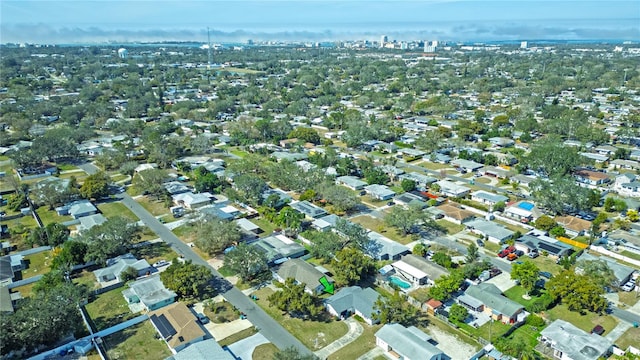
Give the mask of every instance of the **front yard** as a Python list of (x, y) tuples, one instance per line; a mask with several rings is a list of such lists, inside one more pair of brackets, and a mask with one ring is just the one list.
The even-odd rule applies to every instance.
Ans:
[(267, 299), (274, 291), (269, 288), (263, 288), (253, 293), (259, 298), (256, 303), (262, 308), (274, 319), (283, 326), (286, 330), (297, 338), (308, 348), (313, 351), (320, 349), (341, 337), (347, 333), (347, 325), (342, 322), (336, 321), (329, 317), (324, 321), (320, 321), (304, 320), (290, 317), (274, 307), (269, 306)]
[[(153, 200), (146, 196), (141, 196), (143, 197), (136, 198), (136, 201), (154, 216), (158, 216), (165, 215), (169, 213), (169, 209), (168, 208), (163, 201)], [(166, 220), (170, 218), (173, 219), (173, 216), (168, 216)]]
[(640, 332), (640, 328), (634, 328), (632, 327), (625, 332), (615, 343), (620, 349), (625, 350), (630, 346), (639, 347)]
[(179, 256), (175, 253), (167, 243), (163, 242), (159, 242), (157, 243), (153, 243), (145, 246), (141, 246), (133, 249), (131, 249), (131, 253), (138, 259), (145, 258), (150, 265), (160, 260), (164, 260), (171, 261)]
[(138, 217), (129, 210), (126, 206), (119, 202), (108, 202), (102, 203), (97, 205), (98, 208), (103, 215), (107, 218), (116, 217), (114, 216), (119, 216), (130, 219), (134, 221), (139, 221)]
[(47, 225), (51, 223), (62, 223), (74, 219), (70, 216), (59, 216), (55, 210), (49, 210), (48, 206), (40, 206), (36, 211), (41, 220), (44, 225)]
[(566, 305), (562, 304), (546, 311), (546, 317), (551, 321), (558, 319), (561, 319), (571, 323), (577, 327), (589, 333), (595, 325), (601, 325), (605, 330), (605, 332), (609, 332), (617, 325), (617, 321), (613, 316), (607, 315), (599, 315), (594, 313), (588, 312), (584, 315), (573, 311), (569, 311)]
[(23, 279), (29, 278), (49, 272), (50, 270), (51, 263), (53, 259), (52, 252), (50, 251), (45, 251), (30, 255), (24, 257), (24, 261), (28, 264), (26, 269), (22, 271), (22, 275)]
[(129, 319), (136, 317), (131, 312), (121, 292), (127, 288), (125, 287), (121, 287), (109, 291), (99, 295), (91, 302), (85, 305), (85, 308), (97, 330), (101, 330), (105, 329)]
[(383, 220), (366, 215), (362, 215), (351, 219), (352, 222), (357, 223), (370, 230), (377, 232), (390, 239), (398, 242), (402, 244), (407, 244), (415, 240), (413, 238), (411, 235), (403, 235), (398, 231), (395, 228), (389, 227), (385, 224)]
[(141, 323), (110, 335), (103, 338), (104, 344), (107, 351), (108, 358), (113, 360), (122, 359), (153, 360), (166, 358), (171, 355), (171, 351), (162, 339), (159, 339), (156, 331), (149, 321), (145, 321)]
[(449, 221), (440, 219), (436, 221), (438, 225), (442, 226), (446, 231), (449, 235), (455, 234), (465, 229), (464, 225), (461, 225), (453, 223)]
[(361, 323), (364, 329), (363, 333), (358, 338), (341, 349), (328, 357), (329, 360), (347, 360), (356, 359), (376, 347), (375, 333), (383, 326), (379, 325), (370, 326), (365, 323)]

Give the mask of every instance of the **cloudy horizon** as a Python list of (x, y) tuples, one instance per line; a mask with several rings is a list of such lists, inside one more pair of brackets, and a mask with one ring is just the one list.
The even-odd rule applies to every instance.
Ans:
[(473, 41), (541, 40), (640, 40), (640, 1), (520, 1), (516, 2), (496, 1), (415, 0), (411, 1), (363, 0), (334, 1), (322, 0), (304, 2), (263, 0), (209, 1), (135, 0), (38, 0), (5, 0), (0, 3), (0, 42), (56, 44), (68, 43), (177, 41), (206, 42), (209, 26), (213, 42), (243, 42), (249, 39), (260, 41), (325, 41), (362, 39), (377, 40), (383, 34), (400, 41), (422, 40)]

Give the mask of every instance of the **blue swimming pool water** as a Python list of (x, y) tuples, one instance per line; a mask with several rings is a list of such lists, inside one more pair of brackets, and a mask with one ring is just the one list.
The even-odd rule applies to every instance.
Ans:
[(518, 206), (519, 207), (525, 210), (530, 211), (534, 208), (535, 205), (533, 203), (522, 201), (524, 202), (519, 203)]
[(393, 276), (389, 278), (389, 280), (390, 282), (398, 286), (403, 289), (407, 289), (411, 287), (411, 284), (408, 283), (396, 277)]

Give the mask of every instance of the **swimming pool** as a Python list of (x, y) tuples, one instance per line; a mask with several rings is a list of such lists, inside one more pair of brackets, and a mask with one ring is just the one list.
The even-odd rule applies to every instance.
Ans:
[(529, 202), (523, 201), (518, 204), (518, 207), (525, 210), (530, 211), (534, 208), (535, 205), (534, 204)]
[(403, 289), (407, 289), (411, 287), (411, 284), (408, 283), (394, 276), (391, 276), (389, 279), (390, 282), (394, 284)]

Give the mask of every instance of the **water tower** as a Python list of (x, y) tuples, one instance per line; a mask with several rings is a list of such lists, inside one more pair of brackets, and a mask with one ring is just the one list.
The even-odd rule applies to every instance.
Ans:
[(128, 55), (128, 50), (124, 48), (120, 48), (118, 51), (118, 57), (122, 59), (127, 59)]

